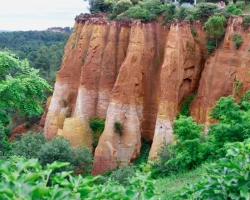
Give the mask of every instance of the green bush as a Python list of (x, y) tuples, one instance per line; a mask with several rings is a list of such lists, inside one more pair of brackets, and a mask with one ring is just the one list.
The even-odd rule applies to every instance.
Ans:
[(124, 12), (130, 8), (131, 6), (132, 8), (132, 3), (128, 0), (123, 0), (119, 1), (115, 3), (114, 3), (112, 12), (110, 16), (110, 19), (114, 19), (115, 18), (120, 14)]
[(93, 157), (92, 151), (91, 149), (87, 147), (80, 146), (74, 149), (74, 153), (72, 156), (72, 160), (70, 161), (69, 162), (74, 166), (75, 170), (76, 173), (81, 174), (87, 175), (91, 174), (92, 169)]
[(205, 44), (209, 55), (216, 47), (216, 39), (211, 38), (207, 38), (206, 40), (206, 44)]
[(145, 138), (142, 138), (142, 145), (140, 150), (140, 154), (133, 163), (134, 165), (138, 166), (142, 164), (143, 163), (147, 163), (148, 159), (148, 157), (150, 150), (149, 140)]
[(233, 38), (232, 39), (234, 44), (237, 50), (242, 44), (243, 42), (243, 39), (241, 35), (237, 33), (235, 33), (234, 35), (233, 33)]
[(89, 118), (89, 125), (92, 131), (93, 141), (93, 147), (96, 147), (98, 143), (99, 138), (100, 136), (104, 130), (105, 126), (105, 119), (102, 119), (98, 117), (93, 117), (95, 118)]
[(47, 142), (47, 141), (42, 133), (35, 133), (29, 132), (24, 134), (23, 134), (19, 140), (15, 140), (14, 142), (10, 143), (10, 155), (22, 156), (29, 159), (32, 158), (38, 158), (38, 153), (43, 145)]
[[(195, 97), (196, 95), (196, 93), (194, 93), (190, 95), (187, 100), (183, 102), (181, 107), (180, 111), (177, 116), (177, 120), (181, 115), (184, 116), (188, 116), (186, 117), (190, 116), (190, 110), (189, 108), (190, 104)], [(192, 29), (191, 30), (192, 32)]]
[(178, 166), (176, 166), (173, 162), (171, 166), (169, 163), (166, 167), (166, 163), (171, 159), (175, 159), (176, 155), (175, 151), (170, 147), (172, 145), (168, 144), (163, 144), (165, 145), (162, 145), (158, 152), (158, 157), (160, 157), (156, 161), (152, 163), (152, 176), (156, 178), (159, 177), (166, 176), (172, 173), (178, 172)]
[(54, 162), (55, 161), (65, 162), (69, 162), (70, 164), (67, 169), (68, 170), (73, 170), (81, 173), (88, 174), (91, 172), (91, 168), (93, 160), (92, 152), (90, 148), (84, 147), (79, 147), (75, 149), (72, 147), (69, 141), (63, 138), (53, 138), (52, 141), (48, 142), (43, 145), (38, 153), (38, 159), (42, 166), (45, 166)]
[(218, 199), (249, 199), (249, 194), (250, 188), (249, 179), (250, 167), (249, 162), (250, 146), (250, 142), (248, 139), (247, 141), (228, 144), (226, 145), (227, 151), (226, 157), (221, 159), (207, 168), (208, 174), (203, 180), (198, 183), (194, 185), (188, 185), (184, 190), (178, 197), (186, 199), (192, 198), (193, 199), (214, 199), (215, 196), (217, 200)]
[(231, 4), (227, 6), (225, 10), (227, 10), (225, 11), (231, 15), (234, 14), (234, 15), (238, 15), (242, 14), (242, 10), (238, 8), (236, 8), (236, 6), (232, 4)]
[(113, 3), (112, 1), (98, 0), (88, 0), (89, 2), (90, 9), (89, 7), (89, 9), (91, 13), (106, 12), (110, 12), (112, 11)]
[(129, 185), (129, 179), (127, 179), (136, 175), (136, 167), (132, 165), (130, 166), (125, 166), (121, 167), (114, 171), (113, 171), (109, 177), (112, 180), (118, 182), (118, 183), (126, 186), (127, 185)]
[(218, 8), (217, 5), (213, 4), (207, 4), (203, 3), (199, 5), (197, 10), (195, 11), (194, 16), (195, 20), (199, 20), (204, 23), (208, 20), (209, 17), (214, 15)]
[(226, 12), (231, 13), (229, 14), (233, 14), (236, 9), (237, 9), (235, 5), (231, 4), (229, 5), (225, 8)]
[(197, 30), (195, 28), (191, 27), (191, 29), (190, 29), (193, 36), (195, 39), (197, 36)]
[(250, 16), (245, 16), (243, 20), (243, 25), (244, 29), (248, 29), (250, 25)]
[(193, 168), (199, 165), (200, 165), (203, 160), (202, 149), (202, 145), (200, 139), (203, 134), (202, 132), (203, 126), (193, 121), (191, 117), (188, 117), (180, 116), (180, 118), (174, 121), (174, 129), (173, 133), (176, 134), (174, 138), (176, 142), (176, 144), (172, 146), (176, 154), (176, 158), (174, 159), (170, 159), (166, 164), (166, 166), (173, 163), (178, 166), (180, 170), (192, 169)]
[[(224, 144), (228, 142), (233, 142), (242, 141), (250, 137), (250, 132), (248, 118), (249, 120), (249, 115), (250, 105), (249, 101), (242, 100), (236, 104), (233, 97), (229, 96), (230, 97), (223, 97), (218, 100), (216, 104), (212, 109), (210, 116), (219, 122), (210, 126), (209, 131), (209, 135), (213, 136), (214, 152), (220, 157), (225, 156), (225, 148), (223, 148)], [(244, 99), (247, 97), (242, 97)]]
[(192, 11), (192, 10), (185, 7), (180, 7), (177, 12), (176, 15), (176, 16), (179, 21), (183, 21), (184, 20), (189, 16), (191, 16), (193, 12)]
[(174, 132), (175, 136), (174, 138), (175, 144), (163, 146), (159, 154), (159, 158), (156, 162), (152, 164), (152, 174), (154, 177), (165, 176), (173, 173), (177, 173), (186, 171), (194, 168), (198, 166), (210, 158), (213, 153), (213, 146), (211, 142), (206, 140), (209, 139), (204, 136), (202, 130), (203, 126), (194, 122), (191, 117), (180, 116), (180, 118), (174, 121)]
[(148, 1), (140, 2), (136, 5), (133, 7), (131, 7), (126, 11), (117, 16), (117, 19), (120, 20), (125, 20), (129, 21), (132, 19), (139, 19), (144, 22), (149, 21), (155, 20), (157, 16), (157, 14), (159, 14), (165, 11), (167, 7), (165, 6), (167, 5), (162, 5), (161, 1), (159, 0), (150, 0), (152, 1)]
[(176, 12), (176, 6), (174, 4), (170, 4), (167, 8), (168, 9), (164, 12), (163, 19), (163, 24), (170, 23), (175, 16)]
[(74, 151), (69, 141), (61, 137), (60, 138), (56, 138), (54, 137), (51, 141), (46, 143), (43, 145), (38, 153), (39, 162), (43, 165), (41, 166), (45, 166), (54, 162), (54, 161), (67, 162), (71, 161), (72, 160), (72, 156), (74, 153)]
[(236, 9), (233, 14), (236, 15), (241, 15), (243, 13), (241, 9)]
[(123, 127), (121, 123), (116, 121), (115, 123), (114, 121), (114, 132), (118, 133), (121, 137), (123, 131)]

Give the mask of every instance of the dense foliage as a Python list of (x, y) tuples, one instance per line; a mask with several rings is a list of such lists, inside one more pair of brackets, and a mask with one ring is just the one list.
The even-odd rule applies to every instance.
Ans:
[(102, 119), (98, 117), (92, 117), (94, 118), (89, 118), (89, 125), (92, 131), (93, 141), (92, 146), (95, 147), (97, 146), (98, 142), (100, 136), (104, 130), (105, 126), (105, 119)]
[(67, 162), (71, 165), (67, 166), (67, 170), (73, 170), (77, 173), (86, 174), (90, 174), (92, 167), (93, 157), (91, 149), (84, 147), (73, 148), (68, 140), (61, 138), (53, 138), (50, 142), (45, 139), (43, 134), (29, 133), (21, 135), (21, 138), (11, 143), (9, 155), (14, 156), (21, 156), (27, 158), (37, 158), (42, 166), (45, 166), (55, 161)]
[(47, 142), (43, 134), (41, 133), (36, 134), (36, 133), (29, 132), (29, 133), (24, 134), (20, 137), (22, 138), (18, 138), (10, 144), (10, 155), (22, 156), (28, 159), (34, 158), (38, 158), (38, 154), (42, 146)]
[(250, 127), (249, 118), (250, 112), (249, 91), (241, 98), (240, 102), (235, 102), (234, 98), (230, 96), (221, 98), (212, 109), (210, 116), (219, 122), (210, 125), (208, 135), (203, 135), (202, 130), (202, 126), (192, 121), (192, 117), (186, 117), (182, 116), (174, 121), (175, 144), (163, 146), (159, 154), (159, 160), (153, 164), (152, 170), (155, 177), (192, 169), (207, 161), (218, 159), (226, 155), (226, 150), (223, 146), (229, 142), (241, 142), (250, 137)]
[(18, 31), (14, 32), (6, 32), (0, 33), (0, 50), (4, 50), (6, 49), (10, 51), (15, 53), (21, 60), (27, 58), (29, 62), (30, 67), (40, 69), (40, 75), (52, 84), (54, 83), (56, 73), (59, 69), (61, 62), (63, 54), (63, 50), (69, 36), (69, 33), (55, 33), (47, 31)]
[(226, 24), (226, 19), (222, 16), (213, 16), (208, 19), (208, 20), (205, 24), (206, 35), (208, 39), (215, 39), (216, 41), (216, 48), (217, 46), (217, 41), (221, 39), (224, 35), (225, 31), (224, 27)]
[(1, 95), (0, 104), (0, 139), (1, 147), (0, 151), (4, 153), (7, 147), (6, 138), (6, 132), (7, 126), (11, 124), (12, 120), (11, 120), (14, 115), (21, 117), (21, 116), (30, 117), (35, 116), (41, 114), (43, 110), (40, 103), (46, 99), (46, 92), (51, 89), (47, 82), (38, 75), (39, 70), (34, 69), (29, 67), (29, 64), (27, 60), (19, 60), (16, 55), (5, 52), (0, 52), (0, 97)]
[(199, 20), (204, 23), (208, 20), (210, 16), (213, 16), (218, 8), (217, 5), (213, 4), (203, 4), (205, 3), (198, 5), (198, 8), (194, 14), (195, 19), (198, 20)]
[(162, 5), (162, 2), (159, 0), (151, 0), (153, 1), (148, 1), (140, 2), (136, 5), (132, 7), (128, 7), (130, 8), (116, 17), (118, 18), (116, 19), (129, 21), (131, 19), (139, 19), (142, 21), (151, 21), (156, 19), (157, 15), (165, 11), (167, 7), (166, 5)]
[(190, 110), (189, 108), (190, 104), (195, 97), (196, 93), (194, 93), (190, 95), (187, 99), (188, 100), (186, 100), (182, 103), (180, 111), (177, 116), (177, 120), (180, 116), (186, 116), (186, 117), (190, 116)]
[(241, 35), (237, 33), (235, 33), (234, 35), (233, 33), (233, 38), (232, 39), (234, 44), (236, 48), (236, 49), (240, 49), (239, 48), (242, 44), (243, 43), (243, 39)]
[(245, 16), (243, 20), (243, 25), (245, 29), (249, 28), (250, 24), (250, 16)]
[(149, 175), (139, 174), (137, 172), (136, 176), (129, 179), (130, 184), (125, 187), (117, 184), (117, 183), (110, 181), (103, 185), (97, 185), (93, 182), (100, 177), (92, 177), (72, 176), (70, 172), (65, 172), (65, 171), (52, 175), (54, 170), (60, 171), (59, 168), (66, 167), (69, 163), (54, 162), (48, 165), (43, 169), (37, 160), (24, 160), (22, 159), (13, 164), (6, 161), (0, 161), (0, 174), (2, 178), (0, 181), (0, 198), (8, 200), (15, 199), (24, 199), (28, 200), (35, 199), (88, 199), (137, 199), (156, 199), (154, 185), (154, 181), (149, 178)]
[(250, 199), (250, 175), (249, 177), (250, 171), (249, 159), (250, 149), (250, 140), (246, 140), (245, 142), (239, 142), (228, 144), (226, 145), (227, 151), (226, 157), (221, 159), (207, 168), (208, 174), (203, 180), (198, 183), (194, 185), (188, 185), (179, 197), (185, 198), (200, 199), (212, 199), (216, 196), (216, 199)]

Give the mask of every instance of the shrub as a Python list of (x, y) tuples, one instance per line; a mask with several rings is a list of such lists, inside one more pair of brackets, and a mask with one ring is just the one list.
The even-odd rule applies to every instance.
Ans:
[(233, 33), (233, 38), (232, 39), (234, 44), (236, 48), (236, 49), (240, 49), (239, 48), (242, 44), (243, 43), (243, 39), (241, 35), (237, 33), (235, 33), (234, 35)]
[(105, 126), (105, 119), (102, 119), (98, 117), (93, 117), (95, 118), (89, 118), (89, 125), (92, 131), (93, 141), (93, 147), (96, 147), (98, 143), (99, 138), (100, 136), (104, 130)]
[(173, 133), (176, 134), (174, 138), (176, 142), (176, 144), (172, 146), (176, 154), (176, 158), (174, 159), (169, 160), (166, 164), (167, 165), (168, 163), (172, 165), (172, 162), (176, 164), (181, 170), (191, 169), (201, 164), (203, 158), (202, 157), (202, 147), (201, 143), (200, 138), (203, 134), (202, 132), (203, 126), (193, 121), (191, 117), (188, 117), (180, 116), (180, 118), (174, 121), (174, 129)]
[(159, 150), (158, 153), (158, 160), (153, 163), (152, 164), (152, 176), (156, 178), (156, 177), (165, 176), (178, 171), (178, 166), (174, 165), (174, 163), (173, 162), (171, 166), (169, 163), (166, 167), (166, 163), (171, 159), (175, 159), (176, 155), (174, 151), (169, 147), (172, 145), (168, 144), (163, 144)]
[(187, 8), (185, 7), (180, 7), (180, 8), (176, 14), (177, 18), (179, 21), (183, 21), (184, 19), (190, 15)]
[(242, 14), (242, 10), (236, 7), (235, 5), (231, 4), (228, 6), (227, 6), (225, 10), (227, 10), (225, 11), (231, 15), (234, 14), (234, 15), (238, 15)]
[[(216, 123), (210, 126), (209, 133), (213, 138), (214, 148), (214, 152), (219, 156), (225, 156), (225, 150), (223, 147), (225, 143), (229, 142), (233, 142), (242, 141), (245, 139), (250, 137), (250, 132), (248, 118), (249, 120), (249, 116), (250, 102), (243, 100), (236, 104), (233, 97), (229, 96), (230, 97), (223, 97), (218, 100), (216, 104), (212, 109), (210, 116), (215, 119), (219, 121), (219, 123)], [(245, 97), (241, 98), (245, 100)]]
[(214, 14), (218, 8), (215, 4), (207, 4), (203, 3), (199, 5), (197, 10), (195, 11), (194, 16), (195, 20), (199, 20), (204, 23), (208, 20), (209, 17), (214, 15)]
[(208, 174), (203, 180), (196, 184), (187, 186), (184, 190), (178, 197), (189, 199), (189, 198), (196, 199), (212, 199), (215, 197), (218, 199), (249, 199), (249, 193), (250, 187), (248, 174), (250, 173), (249, 162), (250, 146), (250, 142), (248, 139), (247, 141), (228, 144), (226, 145), (227, 151), (226, 157), (221, 159), (207, 168)]
[[(187, 100), (183, 102), (181, 107), (180, 111), (177, 116), (177, 120), (181, 115), (184, 116), (188, 116), (186, 117), (190, 116), (190, 113), (189, 106), (193, 99), (195, 98), (196, 94), (197, 93), (194, 93), (190, 95)], [(192, 32), (192, 29), (191, 30)]]
[(216, 47), (216, 40), (212, 38), (207, 38), (206, 40), (206, 44), (205, 44), (209, 55)]
[(112, 1), (98, 0), (88, 0), (89, 2), (90, 9), (89, 7), (89, 9), (91, 13), (106, 12), (111, 12), (112, 10), (113, 5)]
[(43, 145), (38, 153), (39, 162), (44, 166), (48, 164), (52, 163), (55, 161), (65, 162), (69, 162), (70, 164), (67, 170), (74, 170), (79, 173), (82, 173), (87, 174), (91, 172), (91, 167), (93, 159), (92, 153), (91, 149), (90, 149), (86, 147), (79, 147), (75, 149), (72, 147), (69, 141), (63, 138), (53, 138), (52, 141), (48, 142)]
[(114, 19), (115, 18), (120, 14), (124, 12), (130, 8), (131, 6), (132, 8), (132, 3), (130, 1), (126, 0), (122, 0), (120, 1), (119, 1), (115, 3), (114, 2), (112, 13), (110, 16), (111, 19)]
[(233, 14), (236, 9), (237, 9), (235, 5), (231, 4), (229, 5), (225, 8), (226, 12), (231, 13), (229, 14)]
[(125, 185), (129, 185), (129, 181), (128, 178), (135, 176), (136, 172), (136, 167), (132, 165), (130, 166), (124, 166), (119, 168), (111, 173), (111, 175), (109, 176), (111, 180), (118, 182), (120, 184)]
[(166, 5), (162, 5), (162, 2), (159, 0), (153, 0), (149, 1), (139, 2), (136, 6), (132, 7), (131, 7), (126, 11), (118, 15), (117, 19), (122, 20), (126, 20), (128, 21), (132, 19), (139, 19), (142, 21), (151, 21), (156, 19), (157, 15), (163, 12), (167, 9)]
[(30, 128), (30, 123), (29, 122), (25, 122), (24, 124), (25, 128)]
[(115, 123), (114, 121), (114, 132), (118, 133), (121, 137), (123, 131), (123, 127), (121, 123), (116, 121)]
[(136, 159), (133, 164), (137, 166), (141, 165), (143, 163), (147, 163), (148, 157), (150, 150), (150, 145), (148, 144), (149, 140), (145, 138), (142, 138), (142, 145), (140, 150), (140, 154)]
[(29, 159), (32, 158), (38, 158), (38, 153), (43, 145), (46, 143), (46, 140), (43, 134), (41, 133), (35, 133), (29, 132), (24, 134), (23, 134), (19, 140), (15, 140), (14, 142), (10, 143), (10, 149), (11, 147), (10, 154), (11, 155), (22, 156)]
[(57, 138), (54, 137), (51, 141), (46, 143), (43, 145), (38, 153), (39, 162), (43, 165), (41, 166), (46, 166), (46, 164), (50, 164), (54, 162), (55, 161), (66, 162), (70, 162), (72, 159), (73, 154), (74, 156), (74, 150), (71, 146), (70, 142), (67, 140), (61, 137)]
[(198, 37), (197, 36), (197, 30), (195, 28), (191, 27), (191, 32), (194, 38)]
[(236, 9), (233, 14), (236, 15), (241, 15), (243, 13), (241, 9)]
[(245, 16), (243, 20), (243, 25), (244, 29), (248, 29), (250, 25), (250, 16)]
[(93, 159), (92, 150), (90, 148), (86, 147), (83, 147), (81, 146), (74, 149), (74, 154), (71, 163), (76, 169), (78, 173), (87, 175), (91, 174)]
[(170, 4), (167, 8), (167, 9), (164, 14), (163, 22), (164, 24), (167, 23), (171, 22), (172, 20), (175, 16), (176, 10), (176, 6), (174, 4)]
[(5, 158), (1, 156), (6, 156), (6, 153), (7, 155), (10, 149), (10, 143), (8, 141), (9, 130), (5, 127), (1, 125), (1, 122), (0, 125), (0, 158), (3, 159)]

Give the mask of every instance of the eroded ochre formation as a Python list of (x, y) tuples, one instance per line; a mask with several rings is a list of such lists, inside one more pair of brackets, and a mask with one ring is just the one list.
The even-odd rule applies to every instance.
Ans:
[[(182, 22), (174, 21), (169, 25), (163, 25), (159, 22), (141, 23), (138, 19), (130, 22), (116, 21), (108, 22), (105, 15), (96, 15), (82, 14), (77, 16), (73, 31), (66, 46), (61, 68), (57, 76), (54, 92), (46, 117), (44, 131), (46, 137), (50, 139), (55, 136), (62, 136), (70, 140), (73, 146), (84, 145), (92, 147), (92, 136), (88, 121), (92, 117), (98, 116), (105, 119), (105, 128), (99, 139), (95, 152), (95, 160), (92, 173), (97, 174), (105, 172), (118, 166), (127, 165), (132, 162), (139, 156), (141, 147), (141, 137), (147, 138), (152, 141), (149, 159), (157, 158), (157, 152), (161, 145), (173, 139), (172, 126), (181, 104), (191, 93), (198, 92), (191, 105), (191, 113), (195, 120), (204, 123), (209, 123), (209, 110), (220, 97), (235, 94), (234, 81), (243, 82), (242, 93), (250, 87), (250, 79), (248, 74), (250, 58), (248, 51), (250, 44), (247, 31), (242, 28), (242, 17), (231, 17), (228, 23), (224, 40), (214, 52), (208, 57), (205, 48), (205, 34), (202, 23), (197, 22), (191, 25), (186, 21)], [(243, 44), (237, 51), (232, 42), (233, 33), (240, 33), (243, 37)], [(119, 122), (124, 129), (121, 135), (114, 131), (114, 122)]]

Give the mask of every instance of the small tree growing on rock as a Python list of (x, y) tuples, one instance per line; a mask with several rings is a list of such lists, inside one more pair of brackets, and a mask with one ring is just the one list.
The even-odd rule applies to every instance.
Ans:
[(205, 28), (208, 39), (215, 39), (216, 41), (216, 48), (218, 44), (218, 40), (222, 39), (222, 38), (224, 35), (225, 31), (224, 27), (226, 23), (226, 21), (225, 17), (221, 16), (213, 16), (208, 19), (208, 20), (205, 24)]

